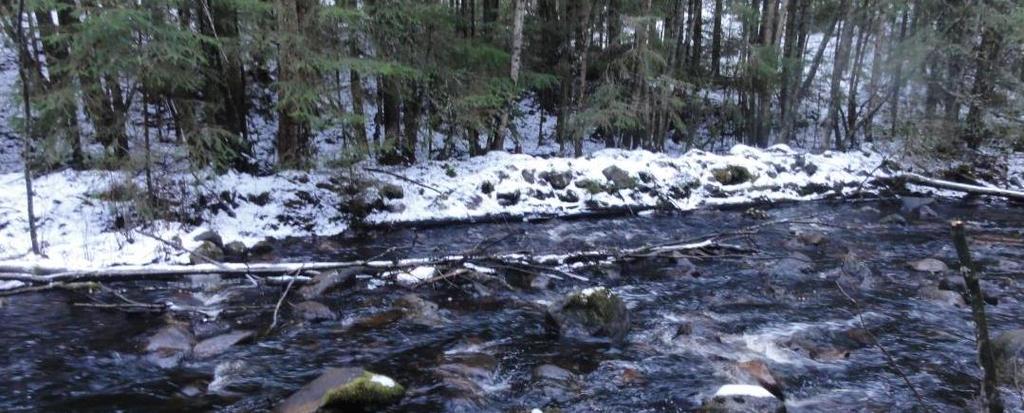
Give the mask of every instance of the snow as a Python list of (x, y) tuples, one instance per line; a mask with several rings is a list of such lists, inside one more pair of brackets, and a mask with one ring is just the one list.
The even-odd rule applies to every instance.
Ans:
[(435, 267), (421, 266), (408, 271), (402, 271), (395, 274), (397, 282), (402, 285), (414, 285), (433, 278), (437, 274), (437, 270)]
[(756, 385), (734, 384), (728, 384), (720, 387), (715, 394), (715, 397), (724, 396), (748, 396), (758, 398), (772, 398), (776, 397), (763, 387)]
[(377, 374), (373, 374), (369, 381), (379, 384), (385, 387), (396, 387), (396, 382), (389, 377)]
[(581, 291), (581, 293), (582, 297), (587, 298), (588, 298), (594, 294), (603, 292), (607, 291), (605, 287), (589, 287)]
[[(371, 213), (366, 220), (373, 224), (402, 223), (441, 220), (463, 221), (493, 217), (529, 218), (539, 216), (561, 216), (611, 208), (642, 210), (669, 205), (677, 210), (765, 201), (820, 199), (819, 192), (800, 192), (811, 185), (821, 188), (845, 187), (846, 194), (866, 180), (884, 158), (869, 149), (861, 152), (805, 154), (780, 144), (764, 150), (738, 145), (723, 155), (696, 150), (677, 155), (636, 150), (603, 149), (583, 158), (551, 157), (495, 152), (465, 160), (424, 162), (410, 167), (386, 167), (364, 163), (350, 170), (368, 181), (402, 187), (404, 197), (386, 201), (388, 208)], [(121, 172), (64, 170), (36, 177), (34, 201), (43, 256), (30, 255), (24, 184), (21, 172), (0, 174), (0, 261), (19, 260), (52, 267), (92, 268), (106, 266), (188, 262), (188, 254), (133, 230), (118, 228), (118, 217), (132, 216), (134, 205), (129, 201), (117, 202), (103, 196), (114, 186), (132, 182), (143, 188), (142, 178)], [(240, 241), (250, 246), (269, 237), (278, 238), (336, 235), (348, 230), (349, 218), (341, 209), (342, 198), (334, 188), (335, 179), (351, 173), (347, 170), (318, 169), (310, 171), (282, 171), (263, 177), (234, 172), (219, 176), (195, 175), (185, 172), (160, 177), (165, 186), (181, 186), (201, 225), (159, 220), (145, 224), (145, 232), (191, 249), (200, 244), (193, 238), (210, 229), (220, 234), (224, 242)], [(718, 183), (713, 171), (728, 167), (743, 167), (755, 178), (732, 186)], [(637, 186), (614, 189), (603, 171), (614, 165), (636, 181)], [(399, 282), (418, 282), (433, 275), (432, 268), (422, 267), (397, 275)], [(566, 189), (556, 189), (540, 175), (547, 173), (564, 173), (571, 178)], [(486, 194), (480, 187), (488, 181), (495, 190)], [(364, 170), (369, 166), (386, 170), (389, 174)], [(515, 202), (501, 201), (517, 194)]]

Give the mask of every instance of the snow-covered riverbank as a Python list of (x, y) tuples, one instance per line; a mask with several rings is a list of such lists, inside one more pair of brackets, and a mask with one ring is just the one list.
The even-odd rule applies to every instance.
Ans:
[[(471, 220), (497, 216), (516, 217), (575, 215), (611, 209), (671, 208), (686, 211), (706, 205), (742, 204), (754, 201), (806, 200), (855, 190), (871, 174), (883, 174), (880, 155), (870, 152), (802, 154), (781, 145), (763, 150), (738, 145), (725, 155), (693, 151), (677, 156), (639, 151), (603, 150), (585, 158), (545, 158), (499, 152), (463, 161), (426, 163), (407, 168), (358, 167), (353, 170), (368, 187), (361, 195), (369, 205), (366, 221), (373, 224)], [(0, 260), (31, 260), (72, 267), (188, 261), (188, 256), (156, 240), (119, 226), (134, 213), (130, 202), (110, 200), (111, 186), (124, 184), (126, 177), (119, 172), (66, 170), (36, 178), (36, 211), (40, 224), (39, 235), (45, 257), (31, 257), (22, 174), (0, 174)], [(346, 204), (350, 171), (283, 172), (262, 177), (233, 173), (197, 182), (192, 175), (160, 180), (180, 184), (196, 209), (198, 225), (158, 220), (145, 231), (167, 240), (179, 240), (187, 249), (200, 245), (193, 237), (210, 229), (219, 233), (225, 243), (238, 240), (250, 246), (266, 238), (338, 234), (348, 229), (350, 216)]]

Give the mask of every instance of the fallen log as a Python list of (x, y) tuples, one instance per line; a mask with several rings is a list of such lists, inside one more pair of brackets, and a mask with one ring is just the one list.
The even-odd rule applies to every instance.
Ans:
[[(190, 276), (216, 274), (229, 277), (262, 276), (277, 283), (287, 283), (294, 278), (298, 284), (308, 282), (309, 278), (303, 275), (347, 268), (363, 268), (368, 273), (380, 273), (424, 266), (460, 265), (473, 262), (482, 263), (492, 262), (549, 267), (560, 274), (567, 274), (565, 267), (573, 263), (623, 259), (661, 255), (691, 250), (749, 252), (746, 248), (709, 241), (678, 243), (619, 250), (615, 249), (595, 250), (553, 255), (534, 255), (523, 253), (515, 253), (499, 255), (454, 255), (432, 258), (413, 258), (397, 260), (361, 260), (338, 262), (264, 263), (228, 263), (187, 265), (167, 264), (132, 265), (79, 269), (22, 261), (0, 262), (0, 280), (13, 280), (36, 284), (97, 281), (106, 282), (179, 279)], [(571, 277), (582, 281), (590, 281), (584, 277), (574, 275)]]
[(896, 178), (908, 183), (940, 189), (944, 189), (973, 194), (1003, 197), (1009, 199), (1020, 201), (1024, 201), (1024, 192), (992, 187), (967, 184), (928, 177), (914, 173), (907, 172), (896, 176)]

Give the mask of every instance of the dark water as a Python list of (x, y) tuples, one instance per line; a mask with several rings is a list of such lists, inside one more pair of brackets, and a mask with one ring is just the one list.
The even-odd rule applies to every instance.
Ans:
[[(95, 301), (117, 302), (107, 295), (56, 291), (4, 298), (0, 307), (0, 411), (264, 411), (318, 375), (323, 367), (359, 366), (393, 377), (410, 390), (394, 411), (528, 411), (533, 408), (559, 407), (564, 411), (692, 411), (721, 385), (736, 382), (736, 363), (762, 359), (783, 386), (790, 411), (903, 411), (924, 410), (893, 367), (894, 363), (921, 393), (931, 411), (975, 410), (978, 376), (969, 309), (923, 298), (920, 287), (937, 283), (941, 276), (911, 271), (906, 262), (932, 256), (955, 263), (946, 221), (959, 217), (970, 219), (976, 257), (986, 268), (998, 305), (988, 307), (993, 331), (1024, 327), (1021, 276), (1024, 254), (1020, 244), (1024, 218), (1014, 206), (944, 202), (932, 206), (940, 217), (911, 220), (908, 226), (878, 224), (881, 217), (900, 210), (899, 202), (793, 204), (768, 209), (772, 220), (793, 219), (729, 241), (759, 249), (754, 256), (694, 260), (698, 273), (690, 274), (682, 263), (659, 260), (576, 270), (592, 281), (555, 280), (549, 288), (507, 288), (497, 282), (459, 280), (416, 288), (413, 292), (440, 305), (444, 324), (430, 327), (401, 320), (381, 327), (352, 328), (353, 320), (387, 310), (407, 289), (393, 284), (372, 288), (368, 278), (319, 299), (339, 315), (338, 320), (312, 324), (297, 321), (285, 304), (278, 329), (264, 336), (282, 287), (244, 288), (245, 284), (135, 284), (124, 294), (143, 302), (197, 302), (205, 298), (228, 297), (207, 308), (221, 313), (180, 312), (166, 315), (74, 306)], [(609, 219), (473, 225), (379, 231), (353, 239), (336, 240), (336, 252), (317, 252), (320, 240), (294, 240), (280, 244), (278, 254), (285, 260), (335, 260), (362, 257), (423, 257), (482, 248), (494, 252), (554, 253), (605, 247), (626, 247), (699, 237), (765, 223), (745, 217), (742, 211), (709, 210), (690, 213)], [(545, 332), (543, 305), (570, 291), (591, 285), (607, 285), (626, 300), (634, 325), (625, 345), (619, 348), (555, 338)], [(144, 359), (144, 341), (171, 318), (189, 322), (197, 335), (242, 328), (260, 331), (260, 337), (207, 360), (185, 360), (180, 366), (163, 370)], [(554, 364), (575, 373), (577, 380), (554, 391), (531, 374), (541, 364)], [(496, 363), (481, 374), (446, 374), (480, 357)], [(870, 275), (851, 278), (839, 269), (848, 256), (870, 268)], [(794, 242), (793, 231), (823, 231), (826, 240), (817, 246)], [(861, 337), (867, 329), (894, 358), (893, 364), (875, 347), (850, 338)], [(1020, 395), (1005, 388), (1010, 407), (1020, 407)], [(237, 367), (215, 378), (217, 365)], [(794, 251), (811, 258), (785, 260)]]

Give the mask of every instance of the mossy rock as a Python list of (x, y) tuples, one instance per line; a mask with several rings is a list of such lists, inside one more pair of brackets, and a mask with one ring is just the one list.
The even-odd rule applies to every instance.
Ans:
[(589, 194), (594, 195), (601, 193), (605, 191), (603, 184), (595, 180), (591, 179), (583, 179), (575, 182), (574, 185), (578, 188), (582, 189), (588, 192)]
[(723, 185), (737, 185), (752, 181), (757, 178), (755, 174), (745, 167), (737, 165), (730, 165), (726, 167), (712, 170), (712, 173), (716, 181)]
[(367, 371), (363, 371), (361, 375), (347, 384), (330, 390), (323, 396), (322, 407), (333, 408), (365, 407), (382, 406), (394, 403), (401, 399), (405, 392), (405, 388), (389, 377)]
[(557, 332), (561, 336), (589, 340), (608, 341), (614, 344), (619, 344), (624, 340), (630, 329), (630, 315), (623, 301), (615, 294), (604, 287), (592, 287), (583, 290), (574, 292), (548, 307), (546, 316), (549, 328)]
[(402, 187), (394, 184), (389, 183), (384, 185), (380, 188), (380, 192), (382, 196), (388, 199), (400, 199), (404, 198), (404, 191)]
[(604, 169), (602, 173), (611, 184), (611, 188), (615, 190), (631, 189), (637, 186), (637, 179), (633, 177), (626, 171), (614, 165), (613, 165)]
[(310, 413), (326, 411), (376, 411), (399, 401), (404, 396), (405, 388), (388, 377), (370, 372), (360, 368), (328, 368), (315, 380), (304, 386), (274, 409), (277, 413)]
[(194, 249), (190, 256), (190, 263), (194, 265), (199, 264), (205, 264), (210, 262), (207, 259), (215, 261), (222, 261), (224, 257), (224, 253), (222, 249), (211, 241), (203, 241), (201, 245)]

